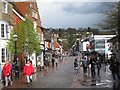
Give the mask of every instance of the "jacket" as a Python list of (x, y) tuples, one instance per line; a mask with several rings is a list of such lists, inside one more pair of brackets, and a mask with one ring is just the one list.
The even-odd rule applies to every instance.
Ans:
[(120, 63), (118, 62), (111, 62), (110, 67), (111, 71), (114, 73), (118, 73), (119, 71), (119, 67)]
[(26, 75), (30, 76), (31, 75), (34, 73), (34, 69), (32, 65), (33, 64), (26, 64), (24, 67), (23, 73)]
[(5, 64), (2, 70), (4, 76), (7, 77), (5, 76), (10, 76), (11, 74), (12, 68), (11, 64)]

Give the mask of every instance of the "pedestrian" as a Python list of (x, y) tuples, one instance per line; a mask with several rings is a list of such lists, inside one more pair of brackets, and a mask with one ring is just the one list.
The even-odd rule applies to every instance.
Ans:
[(119, 68), (120, 64), (116, 59), (116, 58), (113, 60), (111, 60), (110, 67), (110, 69), (112, 72), (113, 79), (115, 80), (115, 79), (116, 74), (119, 80), (120, 80), (119, 70), (120, 66)]
[(55, 63), (54, 55), (52, 55), (52, 67), (54, 67), (54, 61)]
[(100, 57), (97, 57), (97, 62), (96, 60), (97, 68), (97, 75), (100, 76), (100, 74), (101, 62)]
[(74, 68), (77, 69), (78, 67), (78, 62), (77, 58), (75, 58), (74, 63)]
[(90, 58), (92, 57), (88, 56), (87, 61), (88, 59), (88, 77), (90, 77), (90, 73), (91, 69)]
[(87, 77), (87, 73), (88, 63), (87, 57), (83, 57), (82, 62), (83, 71), (84, 79), (83, 81), (86, 82)]
[(45, 58), (44, 66), (44, 70), (47, 71), (48, 71), (48, 58)]
[(23, 74), (26, 76), (27, 82), (28, 87), (31, 83), (32, 85), (32, 74), (34, 74), (34, 70), (33, 66), (31, 62), (31, 60), (27, 60), (27, 62), (24, 67), (23, 72)]
[(15, 66), (15, 79), (19, 79), (19, 68), (17, 64)]
[(9, 86), (8, 85), (9, 82), (10, 84), (11, 86), (12, 84), (11, 76), (12, 74), (11, 70), (12, 72), (12, 67), (9, 61), (10, 60), (6, 60), (5, 65), (3, 67), (2, 72), (5, 79), (5, 87)]
[(96, 74), (95, 69), (95, 65), (96, 61), (95, 60), (95, 56), (93, 56), (95, 55), (91, 56), (90, 60), (91, 68), (91, 75), (93, 78)]
[(57, 70), (58, 64), (58, 57), (56, 55), (55, 62), (56, 68)]

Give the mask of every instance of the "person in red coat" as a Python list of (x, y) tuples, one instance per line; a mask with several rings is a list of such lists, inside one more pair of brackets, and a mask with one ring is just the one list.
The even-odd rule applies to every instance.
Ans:
[(12, 75), (12, 67), (9, 61), (8, 60), (5, 62), (5, 66), (4, 64), (2, 71), (3, 75), (5, 78), (5, 87), (9, 86), (8, 85), (8, 83), (9, 81), (12, 86), (11, 73)]
[(24, 75), (26, 75), (26, 77), (28, 85), (32, 82), (32, 74), (34, 74), (34, 69), (32, 64), (30, 60), (28, 60), (24, 67), (23, 72)]

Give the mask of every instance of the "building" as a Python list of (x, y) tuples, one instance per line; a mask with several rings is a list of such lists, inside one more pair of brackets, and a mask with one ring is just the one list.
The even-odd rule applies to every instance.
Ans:
[(90, 48), (87, 47), (90, 45), (89, 40), (89, 38), (85, 38), (87, 39), (82, 39), (79, 44), (80, 51), (83, 52), (90, 51)]
[(7, 42), (10, 38), (10, 32), (13, 28), (12, 18), (13, 20), (12, 15), (13, 14), (12, 9), (13, 7), (11, 3), (10, 3), (5, 0), (0, 0), (0, 13), (1, 11), (0, 16), (0, 63), (2, 63), (2, 64), (8, 59), (9, 59), (10, 56), (8, 52), (6, 51), (8, 51), (6, 47), (7, 43)]
[(105, 55), (106, 58), (110, 58), (110, 54), (112, 54), (111, 50), (109, 49), (113, 49), (111, 47), (111, 43), (107, 42), (108, 40), (115, 36), (116, 35), (91, 35), (90, 39), (89, 37), (89, 42), (92, 47), (90, 50), (90, 52), (94, 51), (99, 53), (103, 55)]
[[(39, 42), (42, 42), (43, 40), (43, 33), (41, 29), (41, 21), (40, 16), (38, 10), (37, 2), (35, 0), (28, 2), (12, 2), (13, 6), (14, 6), (14, 10), (15, 10), (20, 13), (16, 15), (20, 18), (17, 18), (14, 20), (17, 25), (15, 27), (19, 24), (21, 23), (21, 16), (24, 18), (28, 18), (32, 21), (34, 26), (34, 30), (38, 33), (39, 37)], [(27, 58), (30, 58), (32, 61), (32, 63), (35, 68), (40, 62), (41, 56), (42, 55), (36, 55), (36, 53), (34, 53)], [(24, 56), (21, 56), (22, 62), (20, 62), (24, 64), (25, 63)]]
[(110, 44), (111, 42), (111, 51), (113, 55), (117, 55), (118, 49), (118, 38), (119, 37), (115, 36), (109, 40), (108, 41)]

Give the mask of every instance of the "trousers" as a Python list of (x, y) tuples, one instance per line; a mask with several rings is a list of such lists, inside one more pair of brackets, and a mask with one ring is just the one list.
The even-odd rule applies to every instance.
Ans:
[(5, 86), (8, 86), (9, 81), (11, 85), (12, 83), (11, 76), (6, 76), (5, 79)]
[(30, 75), (26, 75), (27, 83), (33, 82), (32, 81), (32, 75), (28, 76)]

